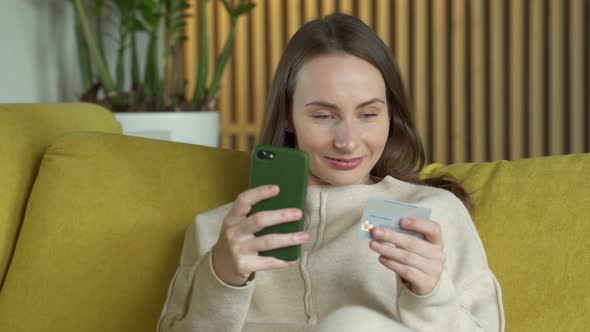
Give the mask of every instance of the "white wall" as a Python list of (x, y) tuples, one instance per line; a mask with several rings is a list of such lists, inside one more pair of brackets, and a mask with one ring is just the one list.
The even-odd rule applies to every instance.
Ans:
[[(0, 0), (0, 103), (17, 102), (56, 102), (77, 100), (82, 91), (74, 30), (74, 11), (69, 1), (65, 0)], [(107, 59), (113, 76), (116, 57), (116, 33), (112, 32), (112, 37), (104, 40)], [(145, 60), (144, 51), (147, 45), (147, 36), (140, 34), (138, 38), (139, 60), (141, 66)], [(117, 29), (114, 24), (106, 24), (105, 29)]]
[(0, 0), (0, 103), (13, 102), (52, 102), (77, 100), (77, 95), (81, 92), (73, 27), (73, 11), (70, 4), (65, 0)]

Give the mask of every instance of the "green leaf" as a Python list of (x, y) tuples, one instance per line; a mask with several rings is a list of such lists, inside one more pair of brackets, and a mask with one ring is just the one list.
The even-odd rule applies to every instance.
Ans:
[(173, 27), (174, 30), (177, 31), (182, 31), (186, 24), (184, 23), (186, 22), (177, 22)]
[(138, 7), (143, 8), (149, 9), (150, 11), (154, 11), (155, 7), (157, 6), (157, 2), (154, 0), (140, 0)]
[(100, 16), (102, 9), (104, 6), (104, 0), (94, 0), (93, 3), (93, 11), (95, 16)]
[(93, 35), (86, 15), (80, 0), (74, 0), (74, 4), (76, 9), (76, 13), (79, 17), (84, 37), (89, 48), (90, 52), (96, 66), (103, 87), (107, 95), (110, 95), (114, 92), (115, 88), (114, 84), (103, 58), (99, 51), (98, 47)]
[(159, 18), (157, 13), (157, 9), (155, 4), (152, 1), (148, 0), (143, 0), (138, 6), (138, 8), (142, 16), (142, 17), (149, 27), (153, 29), (157, 26)]
[[(91, 87), (93, 83), (92, 66), (91, 67), (90, 52), (88, 46), (84, 38), (81, 23), (78, 15), (75, 15), (75, 31), (76, 41), (78, 52), (78, 57), (83, 91), (88, 91)], [(72, 5), (74, 6), (74, 4), (71, 0)]]
[(147, 31), (148, 29), (144, 22), (139, 19), (134, 17), (131, 21), (130, 24), (129, 29), (132, 31)]
[(122, 13), (128, 13), (134, 10), (135, 2), (134, 0), (111, 0), (119, 10)]
[(216, 65), (213, 79), (208, 89), (208, 92), (211, 97), (215, 96), (219, 87), (223, 72), (231, 54), (235, 37), (236, 28), (236, 24), (232, 23), (230, 30), (223, 49), (221, 54)]
[(233, 14), (239, 16), (249, 13), (255, 6), (255, 4), (249, 3), (240, 3), (235, 9), (233, 12)]
[(139, 83), (140, 78), (139, 69), (139, 64), (137, 48), (136, 36), (135, 32), (131, 32), (131, 69), (132, 85), (132, 89), (136, 88)]
[(205, 95), (206, 91), (206, 81), (208, 74), (208, 47), (207, 18), (207, 13), (206, 9), (207, 1), (205, 0), (201, 0), (201, 18), (200, 53), (198, 71), (197, 76), (197, 80), (193, 96), (193, 100), (192, 103), (194, 107), (198, 107), (199, 103), (201, 103), (202, 99)]

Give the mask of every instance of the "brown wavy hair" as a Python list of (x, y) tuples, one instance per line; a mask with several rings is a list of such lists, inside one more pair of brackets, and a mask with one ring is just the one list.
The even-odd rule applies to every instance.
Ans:
[(381, 158), (371, 171), (371, 176), (383, 179), (387, 174), (403, 181), (446, 189), (456, 195), (471, 212), (473, 205), (470, 196), (458, 182), (449, 174), (421, 180), (419, 174), (425, 163), (425, 155), (423, 145), (413, 122), (410, 111), (410, 104), (406, 88), (398, 65), (391, 51), (380, 38), (373, 29), (356, 17), (340, 13), (336, 13), (326, 17), (308, 22), (299, 29), (291, 39), (282, 55), (275, 73), (266, 102), (266, 109), (260, 134), (260, 143), (269, 145), (295, 147), (296, 143), (295, 134), (287, 131), (287, 125), (291, 118), (292, 98), (295, 90), (297, 74), (303, 65), (313, 57), (329, 54), (349, 54), (365, 60), (380, 71), (386, 86), (386, 94), (390, 118), (389, 136)]

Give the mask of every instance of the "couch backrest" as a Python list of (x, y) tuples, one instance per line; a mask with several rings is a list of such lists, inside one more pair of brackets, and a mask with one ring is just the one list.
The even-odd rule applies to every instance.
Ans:
[[(245, 153), (102, 133), (76, 133), (61, 137), (47, 150), (31, 195), (19, 239), (0, 299), (0, 331), (145, 331), (154, 329), (166, 295), (167, 288), (178, 263), (185, 230), (195, 214), (230, 201), (247, 186), (249, 156)], [(560, 331), (581, 330), (590, 324), (590, 291), (586, 282), (590, 267), (590, 224), (588, 220), (590, 213), (590, 153), (519, 160), (455, 165), (431, 165), (422, 173), (427, 177), (446, 171), (456, 176), (473, 195), (476, 207), (473, 217), (487, 251), (489, 262), (503, 289), (508, 331)]]
[(44, 152), (52, 141), (65, 133), (76, 131), (95, 131), (120, 133), (122, 129), (110, 111), (93, 104), (83, 103), (58, 103), (54, 104), (0, 104), (0, 258), (0, 287), (5, 276), (24, 213), (29, 194), (35, 178)]
[(249, 157), (247, 153), (111, 134), (76, 133), (61, 137), (48, 148), (32, 191), (20, 235), (0, 299), (0, 331), (86, 331), (154, 331), (166, 296), (167, 288), (178, 265), (185, 231), (196, 214), (231, 201), (248, 185)]
[(486, 249), (488, 260), (502, 287), (508, 331), (586, 331), (590, 325), (590, 289), (587, 281), (590, 274), (590, 181), (590, 153), (525, 159), (510, 162), (504, 161), (450, 165), (451, 166), (431, 165), (423, 172), (427, 176), (447, 172), (459, 179), (472, 194), (475, 201), (474, 221)]

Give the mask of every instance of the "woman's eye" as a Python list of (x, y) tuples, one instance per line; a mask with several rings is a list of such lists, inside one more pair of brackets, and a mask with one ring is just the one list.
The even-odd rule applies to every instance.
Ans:
[(378, 114), (376, 113), (366, 113), (361, 115), (363, 116), (361, 117), (365, 118), (369, 118), (378, 116)]
[(328, 119), (332, 116), (330, 115), (314, 115), (313, 118), (318, 119)]

